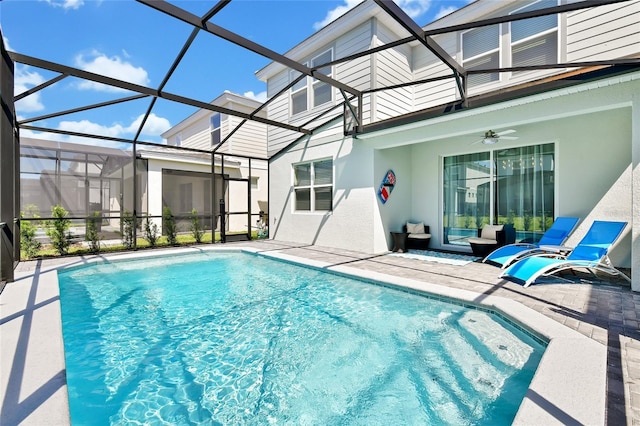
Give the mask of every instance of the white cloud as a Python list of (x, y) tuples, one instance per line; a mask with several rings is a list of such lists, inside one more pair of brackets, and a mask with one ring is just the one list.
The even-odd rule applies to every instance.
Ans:
[[(125, 138), (135, 136), (145, 114), (142, 114), (135, 119), (127, 127), (117, 123), (107, 126), (87, 120), (75, 121), (61, 121), (58, 125), (58, 129), (67, 131), (119, 138)], [(160, 138), (160, 135), (171, 127), (170, 122), (166, 118), (160, 117), (152, 113), (146, 121), (141, 134), (155, 138)]]
[(256, 100), (256, 101), (264, 103), (267, 99), (267, 96), (266, 91), (261, 92), (256, 94), (252, 91), (248, 91), (243, 94), (245, 97)]
[[(14, 86), (14, 94), (18, 95), (33, 87), (45, 82), (44, 77), (39, 73), (30, 71), (28, 66), (19, 66), (19, 64), (15, 67)], [(16, 102), (15, 107), (17, 112), (34, 112), (43, 110), (44, 106), (41, 101), (40, 93), (36, 92)]]
[[(109, 57), (102, 53), (97, 51), (93, 51), (88, 55), (77, 55), (75, 59), (76, 66), (86, 71), (144, 86), (148, 85), (149, 81), (148, 74), (144, 68), (135, 66), (117, 56)], [(79, 88), (83, 89), (105, 91), (120, 91), (124, 90), (90, 81), (84, 81), (79, 84)]]
[(54, 7), (60, 7), (66, 10), (76, 10), (80, 8), (80, 7), (84, 5), (84, 0), (45, 0), (45, 2)]
[(61, 121), (58, 126), (58, 130), (64, 130), (74, 132), (104, 136), (113, 137), (120, 137), (124, 134), (125, 128), (119, 124), (115, 124), (110, 126), (106, 126), (86, 120), (79, 121)]
[[(156, 116), (155, 114), (151, 113), (147, 119), (141, 133), (145, 135), (154, 136), (159, 136), (171, 127), (170, 121), (165, 118)], [(138, 130), (143, 118), (144, 118), (144, 114), (142, 114), (132, 122), (133, 123), (124, 130), (128, 133), (135, 134)]]
[[(401, 9), (409, 16), (414, 19), (427, 12), (431, 5), (432, 0), (396, 0), (396, 2)], [(336, 19), (343, 15), (358, 4), (361, 3), (361, 0), (344, 0), (345, 3), (336, 7), (328, 12), (325, 18), (321, 21), (314, 23), (313, 28), (317, 31)]]
[(361, 0), (345, 0), (345, 4), (337, 6), (337, 7), (329, 11), (324, 19), (321, 21), (314, 23), (313, 28), (317, 31), (344, 14), (361, 2)]
[(437, 14), (435, 15), (434, 20), (440, 19), (441, 18), (459, 9), (458, 8), (453, 6), (449, 7), (441, 7)]
[(396, 0), (398, 5), (407, 15), (413, 19), (417, 18), (427, 12), (431, 6), (432, 0)]

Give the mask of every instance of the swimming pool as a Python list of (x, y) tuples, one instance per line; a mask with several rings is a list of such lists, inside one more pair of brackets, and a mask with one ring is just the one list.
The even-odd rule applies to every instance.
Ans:
[(495, 314), (345, 277), (243, 253), (206, 253), (195, 255), (106, 263), (60, 271), (59, 278), (71, 416), (74, 424), (102, 423), (239, 424), (255, 423), (342, 424), (436, 423), (447, 424), (511, 424), (544, 350), (543, 344)]

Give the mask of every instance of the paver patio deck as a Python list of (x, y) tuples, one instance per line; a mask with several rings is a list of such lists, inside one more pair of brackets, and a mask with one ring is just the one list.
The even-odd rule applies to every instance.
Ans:
[[(573, 284), (554, 278), (526, 289), (515, 283), (498, 278), (498, 268), (480, 263), (457, 266), (392, 256), (370, 254), (267, 240), (227, 243), (224, 247), (251, 247), (260, 252), (276, 252), (305, 259), (381, 273), (476, 292), (484, 297), (497, 296), (514, 300), (602, 344), (607, 346), (606, 425), (640, 425), (640, 293), (633, 293), (626, 281), (583, 274), (571, 277)], [(62, 265), (86, 262), (90, 257), (69, 258), (22, 262), (16, 270), (16, 282), (7, 284), (0, 297), (0, 317), (1, 369), (0, 384), (2, 425), (27, 424), (69, 424), (64, 369), (60, 372), (49, 360), (63, 355), (62, 337), (52, 331), (60, 321), (59, 299), (55, 269)], [(153, 252), (161, 255), (163, 250), (159, 249)]]

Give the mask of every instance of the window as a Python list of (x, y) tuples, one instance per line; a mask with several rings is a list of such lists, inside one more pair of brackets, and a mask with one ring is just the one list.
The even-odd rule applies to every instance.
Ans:
[[(513, 67), (522, 66), (539, 65), (555, 63), (558, 61), (558, 40), (557, 36), (558, 28), (558, 18), (556, 14), (517, 21), (510, 23), (511, 43), (511, 61)], [(543, 0), (527, 6), (513, 13), (527, 12), (543, 8), (552, 7), (557, 5), (557, 0)]]
[[(500, 46), (499, 42), (500, 28), (499, 24), (470, 30), (462, 34), (462, 48), (463, 66), (467, 69), (488, 69), (500, 67)], [(488, 73), (486, 74), (474, 74), (469, 76), (468, 81), (468, 87), (472, 87), (500, 80), (499, 73)]]
[(211, 129), (211, 142), (212, 146), (216, 146), (220, 144), (221, 140), (221, 114), (217, 113), (212, 115), (210, 119)]
[[(314, 80), (313, 85), (313, 105), (316, 107), (332, 100), (332, 86), (319, 80)], [(332, 59), (332, 52), (330, 49), (312, 60), (312, 69), (320, 65), (330, 62)], [(328, 67), (318, 68), (317, 72), (326, 76), (331, 76), (331, 66), (326, 66)]]
[(554, 179), (555, 167), (554, 144), (544, 144), (448, 157), (444, 158), (443, 173), (443, 232), (445, 244), (467, 245), (469, 237), (477, 236), (477, 230), (484, 224), (497, 224), (512, 223), (516, 230), (516, 240), (537, 241), (544, 232), (552, 223), (555, 216), (554, 200), (555, 188)]
[[(294, 115), (303, 112), (307, 110), (307, 78), (303, 78), (291, 88), (291, 114)], [(291, 82), (301, 74), (296, 71), (291, 71), (290, 74)]]
[(330, 159), (306, 163), (297, 164), (293, 166), (294, 177), (295, 211), (332, 211), (333, 177), (333, 161)]
[[(306, 111), (311, 107), (317, 107), (332, 101), (333, 93), (332, 86), (319, 80), (306, 77), (291, 87), (291, 115), (295, 115)], [(310, 66), (314, 68), (331, 61), (333, 57), (333, 50), (328, 50), (310, 60)], [(325, 66), (327, 67), (318, 68), (317, 72), (330, 77), (332, 73), (332, 66)], [(290, 72), (290, 81), (296, 80), (301, 74), (294, 70)], [(309, 66), (309, 62), (303, 65)]]
[(175, 146), (180, 147), (181, 145), (182, 136), (183, 135), (179, 134), (175, 136)]
[[(516, 67), (558, 63), (558, 18), (556, 14), (544, 16), (515, 21), (504, 25), (494, 25), (473, 29), (462, 33), (461, 45), (462, 63), (466, 69), (471, 70), (493, 69), (502, 67)], [(500, 73), (489, 73), (485, 74), (473, 74), (469, 76), (467, 83), (468, 88), (479, 86), (501, 80)], [(556, 6), (558, 0), (539, 0), (510, 13), (521, 13)], [(503, 28), (507, 31), (505, 41), (504, 46), (499, 45)]]

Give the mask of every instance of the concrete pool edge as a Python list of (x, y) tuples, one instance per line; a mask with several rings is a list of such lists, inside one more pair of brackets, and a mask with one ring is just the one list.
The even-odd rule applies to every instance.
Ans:
[[(449, 298), (481, 306), (500, 313), (514, 320), (535, 333), (544, 337), (549, 343), (514, 421), (513, 425), (554, 424), (606, 424), (606, 401), (607, 347), (513, 300), (444, 286), (341, 265), (334, 265), (320, 261), (315, 261), (285, 254), (273, 252), (260, 254), (267, 257), (314, 267), (367, 280), (378, 281), (442, 297)], [(255, 249), (247, 249), (243, 251), (255, 253)]]
[[(2, 409), (18, 410), (15, 414), (21, 424), (70, 424), (67, 393), (57, 271), (70, 266), (105, 261), (127, 260), (181, 254), (194, 254), (207, 251), (246, 252), (318, 268), (367, 280), (384, 282), (389, 284), (482, 306), (501, 313), (547, 339), (549, 343), (513, 424), (606, 424), (606, 397), (607, 347), (513, 300), (375, 272), (288, 255), (275, 251), (268, 252), (250, 247), (235, 246), (231, 247), (191, 247), (93, 257), (89, 259), (60, 261), (59, 264), (17, 275), (16, 282), (8, 285), (2, 294), (19, 292), (17, 303), (29, 299), (33, 312), (33, 319), (29, 326), (28, 348), (21, 349), (22, 334), (18, 329), (15, 336), (6, 334), (8, 324), (12, 328), (25, 328), (15, 320), (8, 320), (3, 324), (2, 342), (4, 347), (7, 339), (17, 348), (14, 357), (25, 352), (22, 364), (23, 374), (20, 392), (33, 395), (44, 388), (52, 393), (46, 401), (33, 401), (35, 408), (31, 406), (31, 399), (16, 395), (14, 405)], [(3, 349), (2, 371), (10, 371), (12, 376), (16, 360), (7, 358)], [(4, 373), (0, 389), (7, 395), (11, 388), (11, 378)], [(16, 307), (16, 313), (7, 315), (11, 319), (25, 308)], [(4, 313), (10, 312), (11, 307), (3, 305)], [(35, 286), (41, 295), (33, 296)]]

